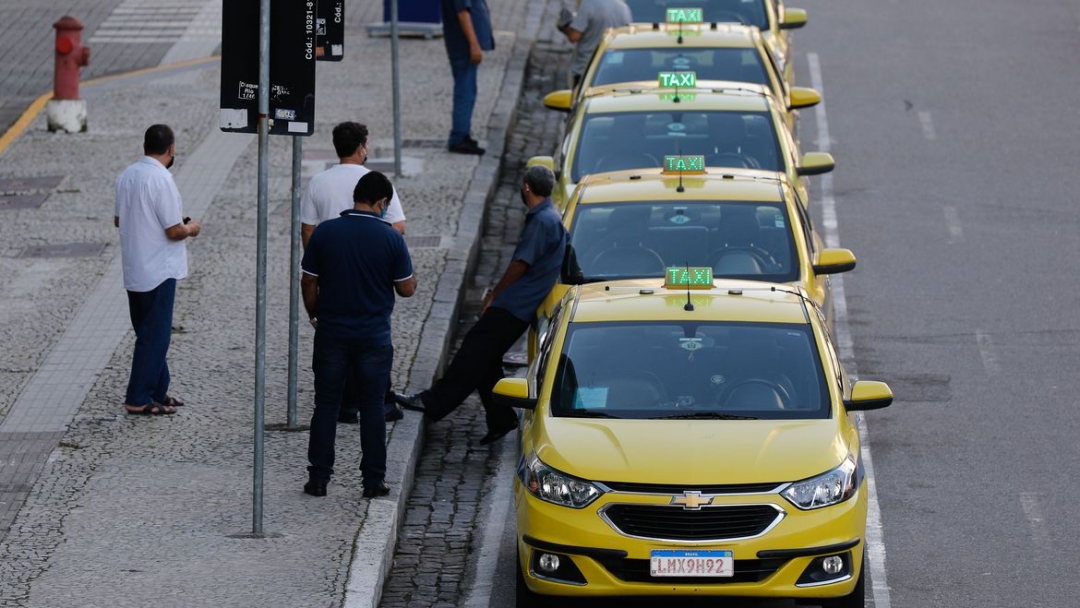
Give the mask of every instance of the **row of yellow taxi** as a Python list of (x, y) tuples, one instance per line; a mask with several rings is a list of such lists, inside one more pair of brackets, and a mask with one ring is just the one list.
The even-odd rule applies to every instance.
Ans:
[(854, 269), (857, 260), (849, 250), (826, 248), (814, 225), (805, 178), (833, 170), (831, 155), (799, 150), (797, 110), (821, 102), (818, 92), (794, 86), (788, 31), (807, 23), (806, 13), (775, 0), (708, 0), (679, 4), (658, 0), (626, 0), (637, 23), (607, 32), (578, 88), (547, 95), (547, 107), (569, 112), (563, 144), (553, 155), (530, 160), (553, 168), (559, 178), (554, 198), (571, 236), (561, 280), (539, 311), (530, 342), (531, 362), (525, 378), (502, 380), (494, 390), (500, 402), (524, 409), (516, 490), (519, 607), (552, 605), (560, 597), (695, 596), (782, 598), (845, 608), (864, 607), (867, 491), (854, 412), (886, 407), (893, 399), (886, 384), (849, 379), (832, 338), (833, 312), (830, 275)]

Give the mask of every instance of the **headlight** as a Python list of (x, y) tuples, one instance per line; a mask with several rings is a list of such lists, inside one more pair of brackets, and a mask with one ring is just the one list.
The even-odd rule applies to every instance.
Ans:
[(526, 490), (538, 498), (547, 502), (573, 508), (583, 508), (597, 499), (603, 492), (591, 483), (562, 473), (545, 465), (535, 454), (530, 454), (524, 461), (519, 472), (519, 476)]
[(782, 496), (801, 510), (810, 510), (840, 503), (852, 497), (857, 489), (861, 479), (855, 457), (850, 456), (836, 468), (828, 472), (813, 478), (795, 483), (782, 492)]

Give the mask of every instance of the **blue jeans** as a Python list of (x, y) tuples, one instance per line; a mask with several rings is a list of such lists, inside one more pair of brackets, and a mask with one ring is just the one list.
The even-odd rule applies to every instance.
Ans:
[(448, 145), (458, 144), (466, 140), (471, 134), (471, 120), (477, 96), (477, 76), (479, 66), (470, 62), (468, 58), (450, 60), (454, 83), (453, 96), (452, 129), (448, 141)]
[(176, 279), (168, 279), (149, 292), (127, 292), (131, 322), (136, 335), (131, 371), (124, 404), (138, 406), (149, 405), (153, 400), (160, 403), (165, 401), (170, 382), (170, 375), (166, 359), (170, 343), (176, 284)]
[(393, 360), (393, 349), (392, 345), (370, 346), (359, 340), (343, 339), (324, 330), (317, 330), (314, 341), (313, 364), (315, 394), (308, 453), (310, 478), (328, 480), (333, 474), (338, 410), (341, 405), (346, 379), (350, 372), (357, 381), (362, 455), (360, 466), (365, 487), (374, 487), (384, 480), (386, 466), (385, 423), (383, 404)]

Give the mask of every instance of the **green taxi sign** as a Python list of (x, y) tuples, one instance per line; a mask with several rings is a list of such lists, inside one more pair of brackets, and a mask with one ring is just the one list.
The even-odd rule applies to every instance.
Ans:
[(696, 87), (696, 72), (659, 72), (658, 85), (662, 88), (692, 88)]
[(693, 267), (685, 266), (683, 267), (670, 267), (666, 269), (665, 276), (665, 283), (664, 287), (667, 289), (713, 289), (713, 271), (711, 267)]
[(666, 21), (669, 23), (679, 23), (698, 24), (704, 21), (702, 8), (668, 8), (666, 11)]
[(665, 156), (663, 170), (664, 173), (705, 173), (705, 163), (703, 155), (676, 155), (674, 156)]
[(696, 99), (696, 93), (664, 93), (660, 95), (661, 102), (671, 102), (692, 101)]

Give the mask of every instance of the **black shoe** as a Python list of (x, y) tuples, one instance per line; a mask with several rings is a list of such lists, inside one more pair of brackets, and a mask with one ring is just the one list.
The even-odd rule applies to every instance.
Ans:
[(384, 406), (384, 415), (386, 423), (400, 420), (404, 418), (404, 412), (393, 403), (386, 403)]
[(351, 411), (339, 410), (338, 418), (337, 419), (338, 423), (351, 424), (359, 424), (358, 412)]
[(476, 142), (468, 139), (448, 146), (448, 151), (454, 153), (476, 155), (482, 155), (487, 151), (483, 148), (480, 148)]
[(365, 486), (362, 494), (364, 498), (374, 498), (388, 495), (390, 492), (390, 487), (384, 482), (379, 482), (379, 484), (372, 486)]
[(326, 480), (311, 479), (305, 484), (303, 489), (306, 494), (317, 497), (323, 497), (327, 495), (327, 487), (328, 481)]
[(415, 411), (423, 412), (427, 411), (426, 406), (422, 400), (420, 394), (404, 395), (394, 393), (394, 399), (402, 408)]
[(488, 445), (500, 439), (518, 427), (516, 419), (511, 425), (491, 429), (480, 439), (479, 443), (483, 445)]

